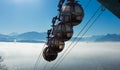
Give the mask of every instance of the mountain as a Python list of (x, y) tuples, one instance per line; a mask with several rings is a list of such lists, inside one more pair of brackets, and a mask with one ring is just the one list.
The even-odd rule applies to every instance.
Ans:
[(45, 40), (45, 39), (47, 35), (45, 32), (41, 33), (35, 32), (28, 32), (21, 34), (17, 36), (16, 37), (17, 40), (35, 40), (40, 41), (38, 40), (42, 41), (40, 40)]
[[(88, 37), (84, 37), (82, 38), (78, 37), (77, 40), (75, 40), (76, 41), (80, 41), (85, 42), (83, 41), (92, 42), (118, 42), (119, 41), (120, 43), (120, 34), (108, 34), (106, 35), (99, 35)], [(74, 36), (71, 40), (71, 41), (75, 41), (74, 40), (75, 39), (77, 38), (75, 37)]]
[[(20, 34), (13, 33), (13, 34), (6, 35), (0, 34), (0, 42), (15, 42), (13, 41), (20, 42), (27, 42), (34, 43), (32, 42), (37, 43), (41, 43), (42, 41), (42, 43), (46, 41), (47, 33), (45, 32), (40, 32), (42, 33), (31, 31), (33, 32), (27, 32)], [(106, 35), (99, 35), (88, 37), (82, 37), (84, 38), (76, 37), (72, 37), (71, 40), (68, 41), (78, 41), (76, 42), (80, 41), (87, 42), (85, 41), (90, 42), (116, 42), (120, 41), (120, 34), (108, 34)], [(73, 40), (76, 39), (78, 40)]]
[(14, 32), (13, 32), (8, 35), (10, 36), (15, 36), (20, 35), (18, 33)]
[(116, 42), (120, 41), (120, 35), (118, 34), (108, 34), (100, 38), (98, 38), (94, 41), (99, 42), (104, 42), (108, 41), (112, 42)]
[(8, 38), (10, 36), (6, 35), (0, 34), (0, 38)]
[(28, 32), (20, 34), (16, 36), (15, 37), (16, 41), (19, 42), (35, 42), (33, 43), (45, 42), (45, 41), (47, 34), (44, 32), (38, 33), (40, 32)]
[(44, 42), (45, 42), (47, 35), (45, 32), (40, 32), (42, 33), (36, 32), (32, 31), (34, 32), (28, 32), (20, 34), (16, 34), (12, 35), (14, 34), (10, 35), (12, 34), (6, 35), (0, 34), (0, 42), (15, 42), (13, 41), (22, 42), (32, 42), (36, 43), (41, 42), (39, 43)]
[(3, 41), (7, 42), (11, 41), (11, 37), (7, 35), (0, 34), (0, 42), (5, 42)]
[(77, 39), (74, 41), (82, 41), (83, 43), (84, 41), (91, 42), (95, 42), (97, 38), (98, 39), (101, 38), (105, 35), (96, 35), (96, 36), (84, 37), (80, 38), (82, 37), (72, 37), (71, 41), (73, 41), (75, 40), (73, 39)]

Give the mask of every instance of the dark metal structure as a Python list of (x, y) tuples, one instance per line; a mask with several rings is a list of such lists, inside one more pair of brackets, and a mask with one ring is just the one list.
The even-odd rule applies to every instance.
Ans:
[(109, 10), (120, 19), (120, 0), (98, 0), (98, 2), (99, 2)]

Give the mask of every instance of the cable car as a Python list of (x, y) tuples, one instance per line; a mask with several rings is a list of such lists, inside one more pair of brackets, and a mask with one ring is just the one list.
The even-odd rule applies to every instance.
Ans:
[[(43, 57), (45, 60), (50, 62), (51, 61), (55, 60), (57, 57), (59, 52), (60, 52), (64, 49), (65, 43), (65, 41), (67, 41), (71, 39), (73, 35), (73, 26), (75, 26), (79, 24), (80, 24), (80, 23), (82, 20), (84, 16), (84, 12), (83, 9), (80, 4), (78, 4), (76, 0), (67, 0), (67, 2), (64, 7), (63, 4), (65, 1), (66, 0), (60, 0), (58, 7), (59, 7), (58, 12), (59, 10), (59, 15), (53, 18), (52, 22), (53, 26), (52, 24), (52, 29), (48, 30), (47, 35), (48, 35), (47, 37), (48, 41), (47, 39), (47, 44), (48, 48), (47, 46), (43, 51)], [(57, 20), (57, 24), (56, 22)]]
[(58, 53), (62, 51), (64, 49), (64, 45), (65, 45), (63, 41), (60, 41), (54, 37), (53, 37), (51, 38), (50, 38), (47, 44), (47, 45), (52, 47), (52, 50), (58, 52)]
[(83, 7), (82, 9), (81, 5), (76, 2), (67, 2), (65, 6), (62, 7), (61, 16), (61, 18), (63, 22), (72, 26), (76, 26), (76, 25), (80, 24), (81, 20), (82, 21), (84, 14)]
[(43, 57), (45, 60), (50, 62), (51, 61), (55, 60), (57, 58), (58, 54), (57, 52), (53, 51), (52, 50), (50, 46), (48, 47), (46, 47), (43, 52)]
[(59, 23), (59, 24), (54, 27), (53, 34), (55, 38), (61, 41), (68, 41), (70, 38), (71, 40), (71, 38), (73, 35), (73, 28), (71, 26), (66, 24), (62, 22)]

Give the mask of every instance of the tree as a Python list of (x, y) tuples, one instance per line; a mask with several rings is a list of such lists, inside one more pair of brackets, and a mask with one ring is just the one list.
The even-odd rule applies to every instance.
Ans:
[(3, 60), (2, 56), (0, 56), (0, 70), (8, 70), (6, 66), (7, 65), (2, 64)]

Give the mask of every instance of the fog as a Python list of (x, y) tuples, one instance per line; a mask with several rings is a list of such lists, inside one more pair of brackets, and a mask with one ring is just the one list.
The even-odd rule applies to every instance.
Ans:
[[(60, 64), (60, 65), (56, 67), (55, 70), (120, 70), (120, 42), (101, 42), (97, 43), (91, 42), (78, 42), (70, 52)], [(12, 43), (8, 42), (10, 43), (1, 42), (0, 45), (0, 57), (1, 55), (4, 59), (4, 62), (3, 62), (8, 68), (8, 70), (33, 70), (34, 65), (39, 55), (42, 50), (44, 43)], [(69, 46), (71, 42), (67, 42), (65, 47), (63, 51), (60, 53), (58, 55), (57, 59), (54, 61), (50, 62), (45, 61), (42, 57), (41, 60), (38, 64), (38, 66), (36, 70), (52, 70), (51, 67), (53, 67), (54, 68), (53, 64), (57, 62), (55, 61), (60, 61), (59, 60), (64, 53), (67, 48), (69, 47), (73, 47), (74, 43), (70, 46)]]

